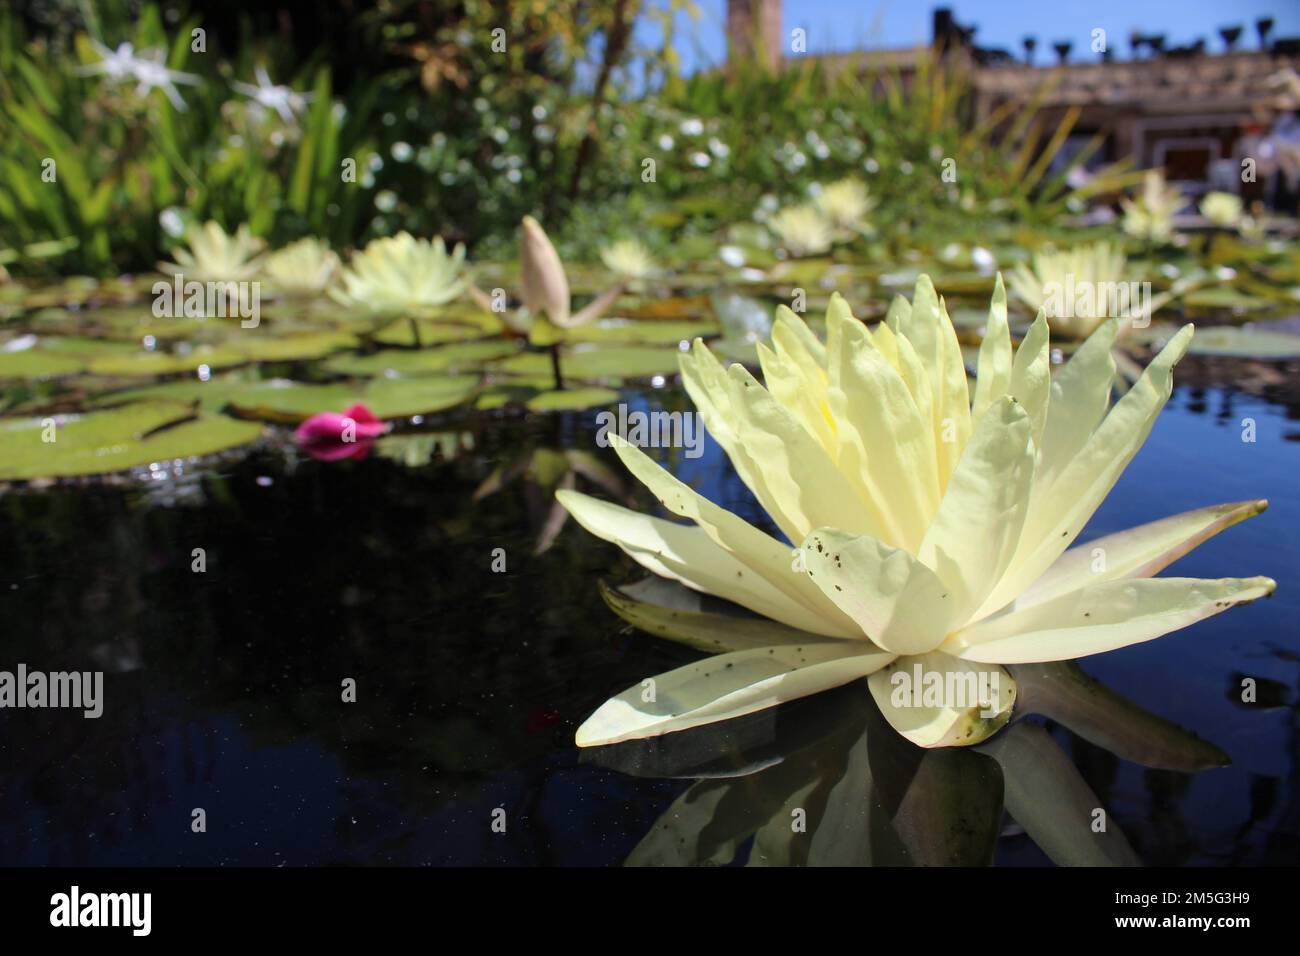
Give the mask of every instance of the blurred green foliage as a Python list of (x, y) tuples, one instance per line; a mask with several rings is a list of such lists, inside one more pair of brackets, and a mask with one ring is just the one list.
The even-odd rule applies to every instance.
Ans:
[[(720, 235), (781, 203), (806, 198), (810, 186), (848, 175), (862, 178), (877, 199), (882, 243), (904, 246), (928, 231), (950, 240), (978, 236), (990, 217), (1039, 224), (1054, 220), (1079, 200), (1065, 185), (1065, 168), (1048, 170), (1072, 123), (1041, 129), (1033, 108), (976, 127), (971, 120), (970, 81), (960, 68), (918, 51), (915, 72), (865, 60), (857, 69), (836, 69), (812, 60), (776, 73), (746, 62), (682, 77), (674, 54), (673, 19), (691, 0), (529, 0), (504, 6), (484, 0), (400, 0), (321, 14), (346, 18), (346, 39), (304, 49), (268, 28), (253, 6), (239, 12), (239, 31), (208, 32), (198, 51), (191, 31), (213, 22), (209, 4), (64, 3), (43, 19), (0, 10), (0, 262), (16, 274), (85, 272), (97, 274), (152, 268), (186, 222), (215, 219), (232, 229), (242, 221), (277, 245), (311, 233), (343, 247), (402, 230), (466, 241), (478, 258), (511, 254), (516, 224), (525, 213), (542, 217), (566, 257), (594, 260), (601, 244), (629, 231), (676, 259), (713, 251)], [(100, 50), (131, 42), (137, 55), (157, 50), (168, 68), (196, 75), (199, 84), (177, 86), (186, 108), (178, 110), (163, 92), (84, 71), (99, 58)], [(235, 90), (233, 82), (252, 84), (257, 67), (310, 101), (289, 121)], [(956, 161), (956, 183), (939, 176), (945, 158)], [(1090, 189), (1112, 188), (1124, 178), (1107, 177)], [(58, 180), (41, 179), (52, 159)], [(647, 19), (660, 30), (637, 29)]]

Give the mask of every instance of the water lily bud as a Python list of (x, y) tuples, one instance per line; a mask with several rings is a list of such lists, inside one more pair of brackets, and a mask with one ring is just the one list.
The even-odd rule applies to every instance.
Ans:
[(563, 265), (554, 247), (539, 223), (531, 217), (524, 217), (521, 227), (522, 298), (525, 307), (534, 315), (544, 313), (550, 321), (559, 326), (566, 327), (569, 319), (570, 299), (569, 286)]

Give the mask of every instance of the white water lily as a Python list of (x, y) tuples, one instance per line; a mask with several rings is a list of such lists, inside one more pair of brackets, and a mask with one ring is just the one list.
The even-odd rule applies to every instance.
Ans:
[(172, 253), (176, 261), (159, 263), (159, 269), (168, 274), (178, 273), (199, 281), (241, 281), (254, 279), (263, 265), (258, 256), (265, 247), (265, 241), (252, 235), (247, 224), (241, 224), (233, 235), (229, 234), (215, 221), (209, 221), (201, 226), (191, 226), (186, 233), (187, 246), (177, 247)]
[(1149, 322), (1151, 314), (1170, 299), (1166, 293), (1154, 298), (1145, 294), (1149, 286), (1131, 279), (1127, 273), (1127, 258), (1120, 247), (1103, 241), (1062, 251), (1040, 252), (1033, 256), (1032, 268), (1021, 262), (1008, 275), (1010, 292), (1033, 311), (1044, 309), (1052, 332), (1069, 339), (1084, 339), (1108, 318), (1119, 318), (1121, 334), (1136, 323), (1142, 328)]
[(267, 255), (263, 263), (262, 272), (273, 291), (295, 295), (311, 295), (323, 291), (336, 276), (340, 267), (340, 260), (327, 243), (313, 237), (306, 237)]
[(866, 186), (862, 181), (852, 178), (846, 178), (824, 186), (813, 199), (813, 204), (823, 217), (835, 230), (845, 233), (858, 232), (866, 227), (865, 218), (875, 206), (875, 202), (870, 196)]
[(619, 276), (631, 279), (642, 279), (653, 275), (656, 269), (656, 264), (648, 249), (636, 239), (621, 239), (601, 250), (600, 257), (604, 265), (612, 272)]
[(830, 249), (834, 240), (834, 229), (831, 223), (811, 202), (782, 208), (768, 219), (768, 226), (777, 237), (780, 244), (790, 255), (797, 258), (822, 254)]
[[(888, 721), (908, 739), (924, 747), (979, 743), (1010, 717), (1016, 689), (1003, 664), (1067, 660), (1147, 641), (1273, 591), (1269, 578), (1203, 580), (1152, 577), (1203, 540), (1266, 507), (1256, 501), (1210, 507), (1154, 522), (1067, 551), (1144, 441), (1172, 389), (1172, 367), (1187, 350), (1193, 327), (1181, 328), (1122, 399), (1110, 405), (1116, 321), (1104, 323), (1052, 377), (1048, 329), (1042, 312), (1013, 354), (1002, 282), (998, 278), (972, 396), (954, 328), (928, 277), (921, 277), (911, 304), (899, 296), (874, 332), (854, 318), (838, 294), (830, 301), (824, 345), (791, 310), (779, 308), (770, 347), (758, 347), (766, 388), (739, 364), (725, 369), (699, 339), (680, 360), (684, 384), (713, 436), (794, 550), (698, 494), (624, 440), (613, 442), (622, 461), (673, 512), (694, 525), (654, 518), (572, 491), (557, 497), (588, 531), (616, 544), (652, 572), (738, 604), (764, 617), (745, 647), (680, 668), (609, 699), (577, 730), (579, 747), (658, 735), (753, 712), (864, 677)], [(995, 699), (896, 703), (894, 673), (914, 674), (917, 665), (944, 680), (982, 679), (997, 689)]]
[(1236, 229), (1243, 219), (1243, 203), (1240, 197), (1229, 193), (1216, 191), (1208, 193), (1201, 201), (1200, 208), (1202, 215), (1214, 225), (1226, 229)]
[(362, 250), (353, 253), (348, 266), (341, 273), (342, 288), (332, 288), (329, 295), (341, 304), (374, 314), (415, 316), (452, 301), (464, 291), (463, 265), (465, 254), (464, 246), (458, 243), (449, 256), (441, 236), (433, 240), (417, 239), (405, 231), (393, 236), (373, 240)]
[[(519, 334), (526, 334), (535, 345), (553, 346), (564, 340), (565, 330), (583, 326), (602, 316), (625, 290), (633, 276), (624, 271), (616, 284), (599, 295), (578, 312), (572, 312), (569, 280), (562, 261), (542, 226), (532, 216), (525, 216), (521, 222), (520, 240), (521, 291), (522, 308), (514, 313), (499, 313), (488, 296), (471, 284), (470, 295), (485, 309), (498, 314), (508, 328)], [(642, 261), (633, 265), (644, 268), (647, 255)]]
[(1122, 227), (1126, 233), (1136, 238), (1154, 241), (1166, 241), (1172, 234), (1173, 218), (1186, 202), (1178, 189), (1167, 184), (1162, 173), (1156, 169), (1144, 173), (1142, 189), (1135, 201), (1125, 197), (1120, 200), (1124, 213)]

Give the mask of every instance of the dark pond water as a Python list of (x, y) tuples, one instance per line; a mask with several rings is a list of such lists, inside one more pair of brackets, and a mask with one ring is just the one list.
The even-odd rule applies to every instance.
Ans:
[[(694, 652), (628, 629), (604, 606), (595, 585), (637, 576), (621, 553), (569, 524), (546, 554), (531, 554), (550, 499), (521, 478), (473, 505), (470, 496), (495, 466), (530, 449), (583, 448), (619, 463), (595, 443), (594, 413), (544, 419), (466, 419), (443, 424), (473, 450), (414, 468), (383, 459), (319, 463), (272, 445), (178, 478), (11, 493), (0, 498), (0, 611), (6, 667), (106, 671), (102, 718), (51, 710), (0, 710), (0, 864), (622, 864), (680, 796), (695, 788), (674, 814), (701, 817), (711, 854), (745, 860), (765, 823), (789, 830), (790, 806), (811, 806), (809, 830), (834, 850), (823, 859), (857, 858), (872, 816), (923, 775), (991, 797), (997, 864), (1044, 864), (1050, 857), (1003, 813), (988, 757), (965, 752), (926, 757), (882, 728), (860, 685), (812, 699), (742, 728), (684, 734), (672, 747), (580, 756), (572, 744), (574, 728), (611, 693), (690, 660)], [(1223, 747), (1233, 764), (1193, 775), (1140, 767), (1057, 726), (1048, 729), (1145, 864), (1259, 864), (1300, 862), (1300, 495), (1299, 369), (1186, 360), (1175, 394), (1145, 447), (1094, 519), (1085, 538), (1213, 502), (1269, 497), (1270, 511), (1200, 546), (1173, 573), (1209, 577), (1266, 574), (1278, 579), (1277, 595), (1156, 641), (1082, 662), (1113, 691)], [(713, 442), (700, 459), (675, 461), (677, 472), (713, 499), (758, 521), (761, 515)], [(646, 389), (627, 400), (681, 408), (679, 393)], [(891, 843), (875, 860), (915, 863), (916, 853)], [(1258, 703), (1240, 702), (1242, 676), (1258, 680)], [(637, 852), (647, 859), (673, 857), (652, 841)], [(1255, 420), (1258, 441), (1242, 443), (1242, 419)], [(206, 811), (206, 833), (191, 832), (193, 809)], [(356, 680), (356, 703), (342, 702), (341, 682)], [(902, 829), (924, 827), (927, 816), (915, 807)], [(194, 548), (205, 550), (207, 571), (191, 571)], [(494, 548), (505, 549), (506, 572), (492, 572)], [(492, 828), (499, 807), (506, 832)]]

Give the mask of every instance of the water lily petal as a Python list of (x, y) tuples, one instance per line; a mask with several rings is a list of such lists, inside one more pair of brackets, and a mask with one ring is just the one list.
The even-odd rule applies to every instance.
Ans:
[[(873, 344), (864, 326), (850, 315), (829, 310), (827, 359), (830, 379), (827, 395), (829, 408), (838, 425), (838, 468), (853, 484), (868, 507), (885, 543), (915, 552), (939, 501), (936, 459), (929, 418), (923, 420), (904, 379)], [(885, 325), (879, 338), (894, 336)], [(826, 525), (843, 527), (841, 522), (832, 520)]]
[(1269, 504), (1265, 499), (1210, 506), (1186, 512), (1099, 538), (1065, 552), (1046, 572), (1016, 600), (1016, 609), (1030, 607), (1089, 585), (1115, 579), (1152, 577), (1206, 540), (1229, 527), (1263, 512)]
[(973, 421), (978, 422), (994, 401), (1007, 393), (1010, 387), (1013, 358), (1010, 340), (1007, 305), (1007, 294), (1000, 272), (996, 280), (986, 325), (978, 356), (977, 378), (971, 413)]
[(893, 660), (893, 655), (877, 651), (863, 651), (862, 644), (838, 641), (803, 645), (786, 645), (734, 652), (696, 662), (653, 678), (653, 684), (639, 684), (603, 703), (578, 729), (575, 740), (579, 747), (596, 746), (669, 733), (748, 714), (829, 689), (875, 672)]
[(1144, 442), (1172, 390), (1172, 367), (1184, 354), (1192, 336), (1192, 325), (1183, 327), (1150, 364), (1137, 383), (1118, 401), (1097, 429), (1050, 486), (1036, 485), (1015, 560), (976, 616), (984, 616), (1005, 607), (1039, 577), (1070, 546)]
[(917, 279), (910, 314), (898, 325), (918, 356), (928, 375), (932, 400), (932, 431), (935, 441), (940, 488), (945, 487), (970, 433), (970, 397), (962, 354), (951, 321), (928, 276), (923, 275)]
[(980, 743), (1001, 728), (1010, 718), (1016, 695), (1015, 681), (1002, 667), (972, 664), (939, 651), (921, 656), (900, 658), (871, 675), (868, 683), (874, 699), (891, 726), (908, 740), (920, 747), (968, 746)]
[(1017, 400), (1006, 395), (995, 402), (981, 419), (959, 462), (936, 515), (918, 551), (918, 558), (944, 581), (951, 590), (951, 620), (961, 622), (969, 619), (996, 585), (1015, 554), (1026, 515), (1035, 470), (1030, 418)]
[(772, 333), (773, 349), (759, 341), (757, 348), (766, 386), (778, 402), (791, 410), (809, 433), (816, 436), (828, 453), (834, 454), (836, 446), (835, 426), (826, 406), (827, 375), (825, 369), (825, 349), (799, 317), (785, 306), (779, 306)]
[(1144, 642), (1271, 593), (1277, 585), (1267, 577), (1214, 579), (1174, 578), (1121, 579), (1092, 585), (1038, 604), (977, 623), (953, 635), (946, 647), (965, 660), (1007, 664), (1068, 660)]
[(1110, 320), (1101, 325), (1078, 349), (1052, 381), (1046, 423), (1040, 444), (1041, 448), (1040, 463), (1036, 481), (1049, 484), (1083, 447), (1104, 417), (1109, 407), (1111, 386), (1116, 370), (1115, 361), (1111, 351), (1118, 333), (1118, 321)]
[(1035, 445), (1041, 444), (1044, 429), (1047, 418), (1051, 386), (1049, 341), (1050, 335), (1048, 323), (1044, 312), (1040, 310), (1038, 316), (1016, 350), (1011, 373), (1009, 392), (1024, 408), (1030, 419)]
[(935, 573), (904, 550), (893, 548), (871, 537), (854, 535), (828, 528), (814, 530), (803, 543), (802, 550), (810, 580), (876, 644), (897, 654), (919, 654), (932, 650), (942, 642), (951, 626), (955, 597)]
[(879, 520), (867, 503), (856, 492), (818, 441), (806, 432), (791, 412), (777, 402), (742, 365), (733, 365), (727, 372), (737, 435), (751, 458), (761, 464), (764, 484), (777, 509), (793, 521), (797, 532), (790, 540), (799, 541), (814, 527), (831, 526), (879, 537), (882, 533)]
[(693, 521), (719, 546), (792, 601), (804, 606), (811, 615), (824, 619), (824, 626), (817, 632), (842, 637), (861, 637), (853, 621), (844, 616), (805, 574), (795, 569), (795, 551), (705, 498), (650, 459), (645, 453), (618, 435), (610, 435), (610, 442), (629, 471), (651, 490), (669, 511)]
[(696, 338), (690, 353), (679, 354), (679, 366), (684, 386), (704, 421), (709, 433), (724, 450), (741, 479), (790, 541), (802, 540), (804, 532), (796, 521), (796, 515), (787, 514), (766, 481), (766, 473), (739, 436), (738, 425), (741, 416), (733, 410), (732, 392), (725, 370), (700, 338)]
[(593, 534), (620, 547), (635, 560), (653, 573), (679, 581), (689, 587), (730, 600), (757, 613), (793, 627), (819, 634), (836, 629), (835, 625), (774, 588), (768, 580), (714, 542), (703, 529), (671, 522), (640, 513), (572, 491), (560, 490), (555, 496), (581, 525)]

